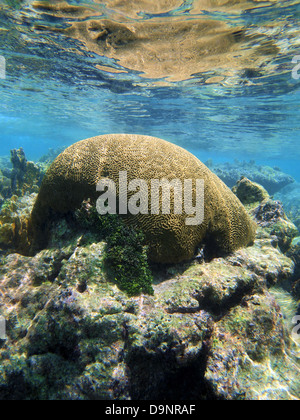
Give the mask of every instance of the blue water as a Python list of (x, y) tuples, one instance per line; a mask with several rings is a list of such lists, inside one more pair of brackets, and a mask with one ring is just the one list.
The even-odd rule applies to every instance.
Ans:
[[(0, 53), (6, 60), (6, 78), (0, 81), (0, 155), (9, 155), (10, 149), (23, 147), (28, 158), (35, 160), (52, 148), (69, 145), (84, 138), (107, 133), (135, 133), (156, 136), (185, 147), (204, 161), (210, 158), (217, 162), (240, 160), (255, 160), (259, 163), (279, 167), (300, 181), (299, 115), (300, 87), (296, 65), (292, 60), (300, 54), (299, 19), (300, 1), (254, 2), (243, 2), (237, 7), (232, 0), (219, 2), (223, 7), (206, 7), (217, 2), (186, 1), (178, 2), (171, 11), (163, 8), (154, 12), (150, 6), (138, 9), (138, 2), (133, 2), (130, 11), (117, 5), (126, 3), (111, 1), (100, 3), (91, 1), (67, 1), (68, 5), (85, 8), (67, 11), (37, 7), (38, 2), (31, 1), (2, 0), (0, 7)], [(176, 62), (176, 55), (166, 74), (152, 76), (141, 59), (137, 66), (129, 67), (123, 55), (130, 54), (130, 46), (117, 48), (108, 54), (98, 52), (81, 38), (71, 37), (64, 31), (75, 23), (103, 20), (134, 26), (143, 23), (158, 22), (162, 25), (177, 21), (192, 22), (207, 20), (226, 25), (229, 31), (243, 31), (243, 38), (224, 57), (220, 51), (203, 52), (199, 50), (199, 61), (208, 62), (204, 69), (178, 78), (173, 75), (182, 67), (188, 68), (190, 60)], [(154, 50), (167, 39), (163, 37), (153, 44)], [(53, 2), (42, 2), (42, 6), (58, 4)], [(172, 61), (172, 41), (170, 37), (170, 56)], [(108, 67), (114, 71), (125, 70), (120, 73), (107, 71)], [(93, 17), (84, 12), (93, 10)], [(159, 0), (158, 5), (167, 3)]]
[[(22, 170), (6, 170), (11, 149), (23, 147), (28, 160), (38, 161), (50, 149), (60, 149), (86, 138), (107, 133), (132, 133), (160, 137), (185, 148), (208, 164), (230, 162), (251, 174), (255, 164), (277, 168), (274, 171), (265, 170), (266, 181), (268, 174), (280, 180), (279, 168), (297, 181), (275, 191), (273, 198), (282, 201), (287, 216), (300, 231), (300, 0), (0, 0), (0, 399), (103, 399), (107, 395), (135, 398), (137, 394), (152, 399), (183, 395), (192, 398), (299, 398), (299, 348), (287, 340), (300, 312), (299, 300), (280, 287), (292, 289), (299, 299), (299, 252), (292, 249), (290, 257), (295, 259), (295, 277), (289, 278), (290, 264), (278, 250), (271, 249), (277, 243), (275, 235), (269, 241), (260, 227), (257, 247), (234, 255), (221, 268), (221, 258), (202, 269), (196, 262), (184, 274), (178, 266), (155, 271), (158, 299), (127, 300), (112, 286), (104, 285), (107, 273), (102, 272), (103, 262), (113, 258), (101, 244), (90, 244), (94, 234), (80, 236), (70, 220), (56, 224), (53, 233), (54, 247), (31, 258), (15, 254), (17, 244), (21, 250), (27, 248), (27, 233), (36, 234), (34, 225), (43, 226), (42, 210), (47, 209), (43, 194), (31, 223), (26, 223), (34, 196), (16, 201), (12, 194), (38, 192), (37, 185), (29, 185), (33, 164), (27, 180)], [(266, 206), (257, 213), (267, 225), (270, 219), (269, 233), (278, 235), (278, 242), (288, 244), (284, 235), (297, 235), (297, 230), (286, 222), (274, 223), (282, 215), (280, 205)], [(224, 217), (208, 217), (206, 240), (211, 232), (221, 231), (220, 245), (229, 237), (234, 244), (238, 224), (231, 215), (230, 201)], [(133, 267), (127, 278), (134, 279), (138, 260), (145, 274), (144, 255), (132, 259), (131, 237), (128, 244), (117, 244), (111, 255), (117, 255), (120, 249), (120, 259), (116, 260), (123, 278), (129, 261)], [(178, 279), (193, 280), (181, 299)], [(83, 220), (90, 212), (88, 202), (76, 217)], [(227, 236), (221, 224), (235, 221)], [(276, 285), (270, 290), (278, 303), (273, 303), (265, 287)], [(157, 283), (167, 276), (173, 279), (166, 286)], [(167, 233), (166, 238), (177, 237), (177, 219), (173, 233)], [(201, 263), (206, 247), (201, 248), (196, 260)], [(7, 325), (7, 345), (3, 339), (3, 325)], [(210, 287), (207, 276), (215, 276)], [(19, 188), (12, 188), (21, 181), (25, 183)]]

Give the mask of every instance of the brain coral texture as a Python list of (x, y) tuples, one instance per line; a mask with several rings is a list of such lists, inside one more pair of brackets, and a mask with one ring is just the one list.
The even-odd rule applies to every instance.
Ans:
[(169, 142), (149, 136), (122, 134), (113, 134), (94, 137), (75, 143), (58, 156), (49, 169), (44, 179), (31, 215), (29, 226), (33, 251), (46, 246), (47, 230), (50, 218), (57, 213), (63, 214), (73, 210), (80, 206), (83, 200), (90, 198), (94, 201), (100, 196), (95, 187), (100, 179), (109, 178), (118, 185), (119, 171), (127, 171), (128, 180), (141, 179), (148, 182), (150, 193), (150, 181), (154, 179), (181, 180), (183, 185), (184, 179), (204, 179), (204, 221), (199, 225), (186, 225), (187, 214), (174, 214), (174, 201), (171, 197), (171, 214), (149, 214), (141, 214), (124, 216), (126, 222), (142, 230), (149, 248), (149, 259), (155, 262), (166, 263), (178, 262), (192, 258), (200, 244), (205, 244), (215, 255), (232, 251), (240, 247), (246, 246), (253, 242), (255, 234), (255, 226), (238, 199), (225, 184), (194, 156), (184, 149)]

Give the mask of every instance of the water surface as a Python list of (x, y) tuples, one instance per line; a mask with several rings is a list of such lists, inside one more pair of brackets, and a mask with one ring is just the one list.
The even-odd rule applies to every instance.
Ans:
[(9, 154), (10, 149), (22, 146), (30, 159), (37, 159), (51, 147), (67, 146), (78, 140), (99, 134), (123, 132), (158, 136), (184, 147), (194, 153), (202, 160), (231, 161), (236, 158), (279, 166), (300, 180), (299, 117), (299, 81), (297, 67), (300, 41), (299, 32), (300, 1), (176, 0), (136, 0), (132, 1), (112, 0), (60, 1), (2, 0), (0, 7), (0, 54), (6, 59), (6, 78), (0, 81), (0, 123), (1, 131), (0, 154)]

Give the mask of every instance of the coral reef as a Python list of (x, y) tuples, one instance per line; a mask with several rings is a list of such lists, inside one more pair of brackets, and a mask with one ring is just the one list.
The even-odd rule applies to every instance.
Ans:
[(55, 149), (51, 148), (49, 148), (48, 152), (41, 157), (38, 162), (38, 165), (43, 168), (44, 172), (46, 172), (46, 171), (55, 159), (58, 156), (67, 148), (65, 147), (59, 147)]
[[(85, 202), (75, 212), (55, 218), (50, 227), (48, 247), (32, 257), (14, 253), (27, 243), (27, 222), (36, 199), (36, 194), (17, 196), (5, 201), (0, 213), (0, 291), (0, 315), (5, 318), (6, 338), (0, 340), (0, 400), (16, 399), (53, 400), (137, 399), (204, 400), (291, 400), (300, 399), (300, 343), (291, 334), (298, 304), (289, 291), (299, 300), (299, 238), (293, 238), (296, 233), (295, 227), (287, 218), (281, 204), (266, 197), (261, 186), (243, 178), (234, 189), (236, 193), (250, 191), (247, 209), (258, 225), (256, 240), (252, 246), (236, 250), (223, 258), (206, 259), (206, 248), (190, 262), (170, 266), (152, 265), (153, 284), (151, 289), (137, 287), (138, 296), (131, 296), (121, 282), (116, 282), (107, 266), (107, 255), (114, 267), (138, 264), (138, 272), (148, 270), (139, 236), (121, 223), (119, 218), (99, 217), (90, 202)], [(131, 280), (127, 270), (122, 280)]]
[(292, 286), (292, 290), (298, 299), (300, 299), (300, 236), (298, 236), (293, 239), (289, 248), (286, 254), (286, 255), (294, 261), (295, 265), (294, 275), (293, 276), (294, 282)]
[(11, 191), (11, 167), (12, 169), (11, 161), (9, 157), (0, 157), (0, 206), (1, 206), (4, 200), (11, 197), (12, 192)]
[[(95, 201), (97, 197), (96, 186), (99, 180), (107, 177), (118, 185), (117, 194), (120, 199), (119, 171), (127, 171), (128, 180), (145, 180), (148, 185), (139, 187), (146, 197), (150, 197), (151, 191), (150, 181), (154, 179), (181, 180), (183, 186), (184, 180), (190, 179), (194, 180), (193, 193), (195, 198), (195, 184), (197, 179), (204, 180), (204, 221), (197, 225), (187, 225), (186, 218), (192, 216), (184, 211), (180, 215), (171, 210), (171, 214), (162, 214), (161, 201), (159, 214), (151, 214), (151, 208), (147, 204), (148, 214), (126, 215), (124, 219), (135, 227), (142, 230), (149, 249), (149, 256), (152, 261), (166, 263), (178, 262), (192, 258), (198, 245), (204, 240), (213, 253), (229, 252), (253, 242), (255, 234), (255, 225), (251, 220), (240, 202), (218, 177), (189, 152), (171, 143), (153, 137), (133, 135), (120, 134), (100, 136), (81, 141), (65, 150), (51, 165), (44, 179), (31, 216), (30, 227), (34, 250), (45, 246), (47, 227), (51, 212), (64, 213), (71, 211), (80, 206), (83, 200), (89, 198)], [(174, 200), (171, 204), (175, 208)]]
[(216, 164), (211, 160), (205, 163), (214, 173), (222, 179), (225, 184), (231, 188), (244, 176), (252, 181), (261, 185), (265, 188), (271, 196), (286, 186), (294, 182), (294, 179), (289, 175), (284, 173), (278, 168), (272, 168), (268, 166), (256, 165), (254, 161), (246, 162), (241, 162), (237, 160), (232, 163)]
[(22, 148), (18, 149), (13, 149), (11, 152), (11, 160), (13, 167), (11, 174), (11, 185), (12, 193), (19, 196), (23, 196), (27, 193), (37, 193), (41, 184), (44, 174), (39, 166), (33, 162), (27, 161), (24, 150)]
[(33, 162), (27, 161), (23, 148), (21, 148), (11, 150), (11, 155), (10, 160), (7, 158), (0, 158), (0, 247), (1, 253), (18, 252), (27, 252), (29, 244), (27, 232), (29, 216), (32, 210), (33, 205), (44, 175), (42, 168)]
[(117, 283), (118, 287), (129, 295), (137, 295), (141, 293), (153, 294), (152, 282), (153, 280), (148, 264), (147, 248), (143, 246), (144, 238), (143, 234), (140, 232), (136, 232), (133, 228), (128, 226), (121, 220), (117, 218), (119, 222), (117, 227), (112, 234), (107, 237), (104, 262), (108, 267)]
[(11, 180), (4, 174), (8, 172), (6, 172), (0, 169), (0, 206), (3, 204), (4, 200), (10, 196), (11, 194)]
[(13, 195), (21, 197), (27, 194), (38, 193), (45, 172), (41, 166), (33, 162), (27, 160), (23, 148), (11, 150), (10, 165), (7, 159), (0, 159), (0, 204), (3, 204), (5, 199), (10, 199)]
[(12, 252), (25, 252), (28, 248), (28, 234), (27, 236), (28, 220), (36, 198), (36, 194), (33, 194), (22, 197), (13, 196), (11, 198), (4, 201), (0, 210), (0, 250), (1, 250), (7, 253)]
[(279, 246), (282, 252), (286, 252), (289, 248), (294, 237), (298, 236), (299, 232), (296, 226), (288, 219), (280, 202), (268, 199), (261, 202), (252, 212), (258, 225), (263, 226), (271, 235), (275, 235), (278, 239)]
[(153, 296), (143, 294), (137, 297), (130, 297), (107, 279), (104, 267), (104, 244), (90, 234), (85, 238), (75, 229), (71, 232), (68, 222), (56, 223), (56, 232), (52, 231), (51, 247), (30, 258), (13, 253), (5, 257), (0, 267), (0, 313), (5, 317), (7, 339), (0, 341), (0, 399), (56, 399), (73, 400), (118, 399), (196, 399), (300, 399), (299, 364), (295, 355), (297, 347), (290, 338), (280, 307), (268, 289), (270, 281), (278, 287), (293, 274), (293, 261), (277, 250), (273, 237), (263, 230), (253, 246), (239, 250), (225, 258), (217, 258), (210, 262), (174, 266), (158, 272), (155, 277)]
[(232, 191), (236, 194), (239, 199), (244, 205), (263, 202), (262, 201), (269, 198), (268, 192), (260, 185), (251, 181), (247, 177), (242, 177), (232, 189)]

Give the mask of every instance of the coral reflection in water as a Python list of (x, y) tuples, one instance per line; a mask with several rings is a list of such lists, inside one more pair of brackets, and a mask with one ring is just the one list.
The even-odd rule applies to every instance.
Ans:
[[(259, 76), (267, 74), (277, 66), (272, 62), (293, 46), (293, 39), (300, 30), (293, 28), (294, 32), (289, 37), (288, 45), (284, 45), (282, 38), (282, 30), (291, 24), (283, 18), (275, 23), (266, 19), (263, 26), (248, 23), (246, 11), (253, 8), (253, 2), (211, 1), (201, 1), (189, 2), (190, 7), (182, 10), (178, 1), (153, 3), (147, 2), (124, 2), (108, 1), (103, 4), (94, 5), (90, 8), (70, 5), (66, 3), (33, 2), (33, 9), (41, 15), (46, 17), (44, 24), (39, 23), (35, 25), (35, 30), (57, 32), (80, 41), (86, 51), (92, 52), (116, 61), (125, 68), (139, 72), (144, 77), (155, 79), (165, 78), (169, 81), (181, 81), (211, 70), (218, 78), (213, 81), (222, 81), (224, 77), (231, 77), (237, 72)], [(47, 19), (55, 18), (54, 22), (47, 26)], [(254, 9), (263, 4), (255, 2)], [(61, 28), (63, 18), (66, 26)]]

